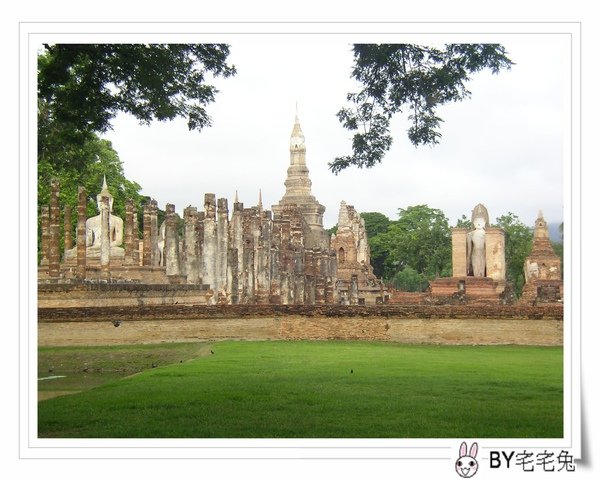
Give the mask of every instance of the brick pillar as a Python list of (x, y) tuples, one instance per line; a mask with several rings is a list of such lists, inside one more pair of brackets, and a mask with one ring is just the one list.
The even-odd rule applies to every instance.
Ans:
[(153, 199), (150, 202), (150, 238), (151, 260), (151, 266), (160, 266), (160, 255), (158, 245), (158, 221), (157, 214), (158, 212), (157, 201)]
[(42, 205), (40, 214), (41, 224), (41, 256), (40, 265), (43, 266), (48, 265), (49, 254), (50, 232), (50, 210), (48, 205)]
[(132, 256), (133, 264), (139, 267), (140, 263), (139, 242), (138, 225), (138, 221), (137, 210), (135, 204), (136, 203), (132, 203), (132, 243), (133, 247)]
[(217, 292), (217, 298), (219, 303), (230, 303), (231, 292), (227, 289), (231, 287), (228, 281), (228, 259), (229, 237), (229, 218), (228, 201), (224, 197), (217, 200), (217, 221), (216, 232), (217, 236), (216, 243), (215, 287)]
[(67, 251), (73, 247), (72, 222), (72, 209), (70, 205), (65, 205), (63, 214), (64, 236), (64, 250)]
[(231, 304), (239, 304), (239, 287), (238, 264), (238, 252), (237, 248), (230, 248), (228, 251), (228, 270), (230, 274), (231, 282), (230, 292), (231, 294), (230, 301), (231, 299)]
[(143, 241), (142, 264), (144, 266), (150, 266), (152, 262), (151, 230), (151, 205), (149, 201), (144, 205), (143, 212)]
[(109, 198), (106, 196), (102, 196), (100, 205), (101, 227), (100, 257), (101, 275), (105, 278), (110, 278), (110, 235), (109, 214), (110, 210), (109, 203)]
[(143, 220), (143, 266), (153, 266), (158, 265), (159, 261), (157, 247), (158, 226), (157, 225), (157, 202), (153, 199), (144, 205)]
[(236, 252), (237, 259), (231, 261), (229, 266), (235, 266), (235, 274), (232, 273), (232, 284), (232, 303), (238, 304), (242, 302), (243, 294), (242, 296), (244, 282), (242, 277), (243, 269), (244, 250), (243, 235), (243, 203), (237, 202), (237, 198), (233, 205), (233, 211), (231, 219), (229, 232), (230, 236), (230, 248)]
[(179, 255), (179, 237), (177, 231), (179, 217), (175, 211), (175, 206), (172, 204), (166, 204), (165, 233), (165, 247), (164, 252), (165, 258), (166, 272), (167, 276), (180, 276), (181, 274)]
[(198, 243), (198, 215), (197, 208), (189, 206), (184, 209), (184, 273), (187, 275), (187, 284), (198, 284), (200, 281), (199, 262)]
[(77, 277), (84, 280), (86, 276), (86, 209), (87, 205), (86, 192), (84, 187), (79, 187), (78, 192), (78, 200), (77, 213), (78, 217), (77, 226), (77, 240), (76, 238), (77, 246)]
[(498, 282), (497, 290), (498, 294), (504, 290), (506, 283), (505, 239), (505, 234), (503, 229), (494, 227), (490, 227), (486, 229), (486, 277), (490, 277)]
[(216, 211), (216, 203), (215, 194), (207, 193), (205, 196), (205, 214), (203, 222), (204, 227), (202, 265), (202, 275), (203, 283), (209, 284), (214, 294), (211, 303), (216, 302), (217, 296), (216, 274), (217, 258), (217, 234)]
[(468, 228), (451, 228), (452, 240), (452, 272), (453, 277), (463, 277), (467, 276), (467, 236)]
[(59, 184), (58, 180), (53, 180), (51, 183), (52, 190), (51, 195), (50, 211), (49, 246), (48, 253), (49, 277), (60, 277), (60, 247), (59, 243), (60, 237), (60, 219), (59, 196)]
[(131, 265), (134, 263), (133, 258), (133, 248), (134, 250), (133, 235), (134, 222), (133, 211), (133, 201), (130, 199), (126, 201), (125, 210), (125, 221), (124, 244), (124, 265)]

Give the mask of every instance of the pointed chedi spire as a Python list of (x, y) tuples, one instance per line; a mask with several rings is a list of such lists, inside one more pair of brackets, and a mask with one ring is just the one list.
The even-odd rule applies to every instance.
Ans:
[(107, 197), (109, 200), (109, 205), (110, 211), (112, 211), (113, 199), (113, 197), (108, 189), (106, 178), (106, 176), (104, 173), (103, 179), (103, 183), (101, 191), (97, 196), (97, 202), (99, 207), (103, 197)]
[(278, 204), (272, 206), (272, 212), (276, 218), (281, 218), (285, 206), (295, 206), (302, 214), (311, 231), (311, 236), (306, 245), (311, 248), (315, 247), (324, 248), (328, 245), (328, 236), (323, 228), (323, 214), (326, 208), (318, 202), (311, 191), (312, 183), (309, 176), (309, 170), (305, 161), (306, 151), (305, 140), (297, 114), (295, 120), (290, 140), (290, 163), (287, 170), (287, 177), (284, 183), (285, 187), (285, 192)]
[(549, 238), (549, 234), (547, 226), (547, 223), (544, 218), (541, 209), (538, 214), (538, 217), (535, 222), (534, 233), (534, 239), (541, 238)]
[(290, 142), (290, 157), (291, 155), (290, 163), (291, 165), (296, 164), (305, 164), (305, 154), (306, 150), (305, 143), (305, 138), (302, 131), (297, 114), (296, 113), (295, 121), (291, 135)]

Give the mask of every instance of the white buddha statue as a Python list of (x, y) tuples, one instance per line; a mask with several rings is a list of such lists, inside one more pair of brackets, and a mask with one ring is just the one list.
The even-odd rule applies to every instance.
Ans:
[(467, 274), (476, 277), (486, 277), (486, 234), (485, 229), (489, 227), (489, 217), (486, 209), (482, 204), (478, 204), (472, 211), (472, 223), (474, 228), (471, 232), (467, 233)]
[[(113, 203), (113, 197), (108, 190), (105, 175), (101, 191), (97, 196), (97, 203), (100, 214), (86, 220), (86, 258), (93, 259), (100, 259), (101, 253), (102, 213), (103, 206), (102, 199), (108, 197), (108, 222), (110, 246), (109, 257), (115, 259), (122, 259), (124, 256), (124, 249), (120, 247), (123, 242), (124, 224), (122, 219), (112, 213)], [(77, 246), (65, 252), (65, 259), (75, 259), (77, 256)]]
[[(111, 251), (111, 255), (118, 252), (123, 249), (119, 247), (123, 241), (123, 220), (117, 216), (112, 214), (113, 204), (113, 197), (108, 190), (105, 176), (104, 175), (102, 190), (97, 196), (97, 201), (98, 209), (101, 213), (102, 205), (102, 198), (107, 197), (109, 201), (109, 235)], [(90, 218), (86, 222), (86, 245), (88, 250), (100, 249), (102, 227), (101, 218), (101, 214)]]

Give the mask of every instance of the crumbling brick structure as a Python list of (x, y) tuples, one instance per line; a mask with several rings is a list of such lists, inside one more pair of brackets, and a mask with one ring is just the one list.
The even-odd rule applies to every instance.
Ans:
[[(383, 288), (372, 272), (364, 224), (354, 209), (345, 217), (350, 223), (342, 223), (339, 240), (356, 246), (352, 262), (344, 262), (342, 279), (338, 280), (338, 253), (331, 248), (329, 235), (323, 227), (324, 206), (319, 203), (311, 192), (311, 183), (305, 157), (306, 149), (301, 128), (296, 116), (290, 143), (290, 165), (287, 172), (285, 196), (270, 211), (264, 209), (260, 192), (258, 205), (246, 209), (236, 196), (231, 214), (227, 198), (218, 198), (212, 193), (205, 194), (203, 213), (191, 205), (184, 209), (183, 234), (179, 230), (179, 217), (173, 204), (166, 204), (164, 222), (159, 227), (156, 201), (152, 199), (145, 204), (143, 211), (143, 240), (138, 239), (137, 218), (132, 202), (127, 202), (125, 222), (112, 214), (112, 198), (105, 178), (99, 200), (102, 222), (82, 217), (83, 211), (79, 207), (77, 245), (65, 252), (60, 273), (60, 280), (71, 282), (121, 282), (147, 285), (162, 284), (189, 284), (205, 290), (196, 297), (206, 299), (206, 304), (254, 304), (319, 305), (339, 303), (372, 304), (383, 302)], [(43, 207), (42, 231), (44, 264), (40, 266), (39, 277), (42, 282), (51, 282), (47, 266), (52, 243), (50, 238), (52, 215)], [(110, 237), (99, 244), (95, 238), (110, 231)], [(79, 201), (80, 207), (85, 206), (85, 194), (82, 190)], [(103, 256), (89, 255), (99, 250)], [(345, 293), (342, 297), (336, 292), (340, 289)], [(344, 233), (354, 236), (349, 241)], [(56, 268), (53, 276), (59, 277)], [(119, 246), (124, 241), (124, 249)]]
[(519, 302), (523, 304), (529, 304), (562, 302), (563, 296), (563, 284), (561, 272), (561, 262), (559, 256), (554, 252), (550, 239), (546, 222), (540, 210), (538, 217), (535, 222), (533, 244), (531, 254), (526, 258), (524, 266), (525, 282), (522, 295)]
[(389, 299), (382, 283), (374, 274), (370, 261), (370, 252), (364, 220), (353, 207), (342, 201), (340, 207), (337, 232), (332, 236), (331, 247), (336, 254), (337, 262), (337, 283), (338, 303), (347, 305), (374, 304), (382, 304)]

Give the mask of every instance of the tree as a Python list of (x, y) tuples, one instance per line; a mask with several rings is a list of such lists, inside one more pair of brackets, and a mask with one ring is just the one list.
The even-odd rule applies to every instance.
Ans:
[(524, 266), (526, 257), (530, 254), (532, 248), (533, 234), (531, 229), (520, 221), (517, 215), (510, 212), (496, 219), (497, 226), (502, 228), (505, 232), (505, 245), (506, 275), (507, 281), (512, 282), (516, 295), (520, 298), (525, 280), (524, 275)]
[(460, 228), (472, 228), (472, 224), (470, 219), (467, 218), (465, 214), (462, 214), (461, 218), (457, 220), (455, 227)]
[(386, 279), (393, 279), (397, 273), (408, 267), (430, 279), (440, 276), (449, 275), (451, 268), (451, 248), (450, 231), (448, 220), (441, 210), (428, 207), (427, 205), (418, 205), (399, 210), (399, 217), (398, 221), (391, 223), (387, 232), (376, 235), (373, 250), (378, 254), (386, 252), (382, 276)]
[(409, 292), (422, 292), (428, 287), (429, 283), (427, 277), (423, 274), (419, 273), (410, 267), (406, 267), (397, 273), (392, 280), (392, 285), (397, 289)]
[[(125, 178), (122, 163), (109, 141), (92, 135), (91, 139), (78, 148), (72, 148), (72, 152), (81, 162), (81, 167), (70, 165), (57, 165), (49, 161), (48, 157), (41, 157), (38, 161), (38, 205), (49, 204), (51, 191), (50, 184), (51, 179), (58, 179), (60, 184), (59, 204), (63, 206), (69, 205), (73, 208), (72, 231), (75, 236), (78, 190), (79, 186), (85, 187), (88, 198), (86, 216), (90, 217), (98, 214), (98, 210), (95, 196), (100, 192), (104, 176), (106, 176), (109, 190), (114, 199), (113, 212), (124, 220), (125, 216), (125, 200), (132, 199), (141, 220), (142, 204), (146, 199), (139, 193), (141, 189), (140, 185)], [(41, 224), (38, 216), (38, 251), (41, 247)]]
[(378, 212), (364, 212), (360, 214), (364, 221), (368, 239), (373, 238), (378, 234), (386, 232), (388, 230), (391, 220), (386, 216)]
[(388, 252), (384, 242), (380, 242), (379, 235), (386, 232), (392, 223), (388, 217), (383, 214), (376, 212), (365, 212), (360, 214), (364, 221), (370, 250), (371, 265), (374, 273), (377, 277), (383, 277), (384, 273), (384, 265), (385, 261), (388, 256)]
[(73, 156), (73, 150), (92, 140), (95, 133), (103, 133), (111, 128), (111, 121), (118, 111), (130, 113), (142, 123), (147, 124), (154, 120), (164, 121), (180, 117), (187, 118), (189, 130), (200, 130), (212, 123), (205, 106), (214, 101), (218, 89), (207, 83), (208, 77), (228, 77), (235, 74), (235, 68), (226, 63), (230, 47), (219, 44), (58, 44), (44, 46), (45, 50), (38, 56), (38, 156), (56, 164), (73, 163), (80, 166), (79, 160)]
[(87, 216), (98, 215), (95, 196), (101, 189), (104, 175), (106, 177), (109, 189), (114, 198), (114, 213), (123, 219), (125, 212), (125, 203), (126, 199), (132, 199), (140, 213), (142, 200), (146, 199), (138, 192), (142, 189), (140, 185), (125, 178), (122, 163), (109, 141), (95, 137), (80, 148), (77, 153), (83, 161), (84, 168), (58, 168), (45, 158), (38, 162), (38, 204), (49, 204), (50, 196), (50, 182), (54, 177), (60, 181), (60, 195), (59, 200), (61, 205), (77, 206), (78, 186), (84, 186), (89, 197)]
[(337, 115), (342, 126), (353, 133), (352, 154), (336, 158), (328, 167), (336, 174), (352, 165), (369, 168), (380, 162), (393, 143), (389, 130), (390, 120), (396, 113), (407, 112), (409, 121), (408, 138), (414, 146), (438, 144), (441, 134), (439, 130), (442, 119), (436, 115), (436, 108), (447, 103), (463, 100), (471, 95), (466, 86), (472, 74), (488, 68), (495, 74), (502, 69), (509, 69), (512, 64), (503, 47), (497, 44), (448, 44), (441, 48), (407, 44), (355, 44), (353, 48), (354, 54), (354, 65), (351, 76), (361, 84), (361, 91), (346, 95), (350, 106), (341, 109)]

